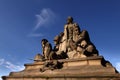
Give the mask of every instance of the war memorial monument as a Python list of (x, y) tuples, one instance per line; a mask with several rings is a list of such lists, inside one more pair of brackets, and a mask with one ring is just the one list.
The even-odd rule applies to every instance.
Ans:
[(43, 39), (41, 40), (42, 50), (41, 48), (42, 52), (41, 54), (36, 54), (35, 59), (34, 57), (34, 62), (29, 64), (25, 64), (25, 69), (19, 72), (12, 72), (7, 76), (2, 76), (2, 79), (5, 80), (120, 80), (120, 75), (118, 72), (112, 65), (109, 61), (105, 60), (103, 56), (100, 56), (98, 51), (95, 46), (91, 41), (88, 33), (87, 30), (81, 30), (78, 24), (74, 22), (72, 17), (68, 17), (67, 22), (64, 26), (64, 31), (54, 37), (54, 43), (55, 45), (53, 49), (52, 46), (47, 39)]

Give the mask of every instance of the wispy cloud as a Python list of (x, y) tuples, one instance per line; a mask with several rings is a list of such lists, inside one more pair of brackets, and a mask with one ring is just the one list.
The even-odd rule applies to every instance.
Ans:
[(116, 68), (120, 73), (120, 62), (117, 62), (116, 64)]
[(0, 65), (1, 65), (6, 61), (4, 59), (0, 59)]
[(40, 37), (44, 35), (41, 33), (36, 33), (37, 30), (41, 28), (46, 27), (48, 28), (49, 27), (55, 23), (57, 19), (57, 17), (56, 13), (51, 10), (52, 9), (47, 8), (43, 8), (40, 12), (40, 13), (35, 15), (36, 19), (36, 23), (34, 27), (32, 32), (27, 36), (30, 37)]
[(19, 71), (24, 69), (24, 66), (22, 65), (16, 65), (4, 59), (0, 59), (0, 65), (2, 65), (8, 69), (10, 69), (12, 71)]
[(44, 35), (41, 33), (31, 33), (27, 36), (30, 37), (42, 37)]
[(24, 66), (18, 65), (16, 65), (12, 63), (7, 61), (8, 62), (5, 62), (6, 65), (4, 66), (12, 71), (17, 71), (25, 69), (24, 68)]
[(35, 30), (41, 27), (49, 26), (49, 25), (54, 23), (56, 19), (56, 15), (52, 10), (48, 8), (45, 8), (41, 10), (40, 14), (35, 15), (37, 19), (37, 23), (34, 29)]

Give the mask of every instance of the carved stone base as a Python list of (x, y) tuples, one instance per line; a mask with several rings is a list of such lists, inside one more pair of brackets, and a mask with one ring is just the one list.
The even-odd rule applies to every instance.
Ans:
[(45, 62), (40, 62), (40, 61), (30, 64), (25, 64), (25, 70), (18, 72), (12, 72), (8, 75), (10, 76), (2, 76), (3, 80), (120, 80), (120, 74), (118, 73), (117, 72), (114, 67), (110, 66), (106, 66), (104, 60), (105, 59), (101, 56), (96, 56), (98, 57), (89, 57), (77, 59), (66, 59), (58, 60), (58, 61), (63, 63), (61, 69), (54, 69), (52, 70), (48, 69), (47, 71), (47, 68), (44, 72), (40, 72), (40, 68), (42, 68), (44, 63)]

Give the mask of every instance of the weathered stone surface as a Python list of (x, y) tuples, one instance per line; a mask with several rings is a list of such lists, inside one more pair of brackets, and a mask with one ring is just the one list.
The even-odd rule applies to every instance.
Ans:
[(82, 74), (78, 75), (74, 74), (68, 75), (42, 75), (38, 76), (40, 75), (36, 76), (31, 76), (29, 75), (24, 77), (22, 76), (16, 76), (12, 77), (12, 76), (7, 77), (3, 77), (4, 80), (120, 80), (120, 75), (118, 74), (112, 74), (98, 73), (96, 74), (92, 73), (90, 74)]
[(65, 79), (72, 80), (83, 80), (81, 79), (86, 80), (110, 80), (108, 79), (115, 80), (119, 80), (120, 78), (120, 74), (116, 73), (116, 72), (115, 68), (111, 66), (108, 67), (104, 66), (101, 62), (105, 59), (101, 56), (96, 56), (98, 57), (89, 57), (77, 59), (62, 59), (57, 61), (62, 62), (63, 62), (63, 68), (61, 69), (49, 70), (43, 71), (45, 72), (40, 72), (40, 68), (42, 68), (44, 63), (45, 62), (37, 62), (30, 64), (25, 64), (25, 70), (24, 70), (20, 72), (11, 72), (9, 76), (3, 77), (3, 80), (23, 80), (21, 79), (28, 80), (58, 80), (56, 79), (61, 80), (67, 80)]
[(120, 75), (108, 60), (107, 62), (101, 55), (100, 57), (96, 48), (92, 42), (90, 40), (88, 32), (85, 30), (80, 31), (80, 28), (78, 24), (73, 22), (73, 18), (72, 17), (68, 17), (67, 22), (64, 27), (64, 31), (62, 32), (54, 38), (54, 42), (55, 44), (54, 49), (52, 49), (52, 45), (49, 43), (47, 39), (42, 39), (41, 43), (42, 45), (42, 54), (37, 54), (34, 59), (34, 63), (27, 64), (23, 65), (25, 66), (25, 69), (23, 71), (17, 72), (12, 72), (8, 75), (10, 76), (2, 76), (3, 80), (120, 80)]

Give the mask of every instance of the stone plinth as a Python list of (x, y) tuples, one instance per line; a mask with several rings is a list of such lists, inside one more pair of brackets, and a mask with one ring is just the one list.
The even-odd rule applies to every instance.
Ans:
[(120, 80), (120, 74), (116, 72), (115, 68), (111, 66), (105, 66), (105, 64), (103, 64), (104, 60), (105, 59), (101, 56), (96, 56), (98, 57), (89, 57), (77, 59), (62, 59), (57, 61), (64, 63), (62, 64), (62, 69), (47, 70), (43, 72), (40, 72), (40, 68), (44, 67), (43, 66), (44, 62), (38, 61), (39, 62), (35, 62), (31, 64), (25, 64), (25, 70), (18, 72), (12, 72), (8, 75), (10, 76), (2, 76), (3, 80)]

